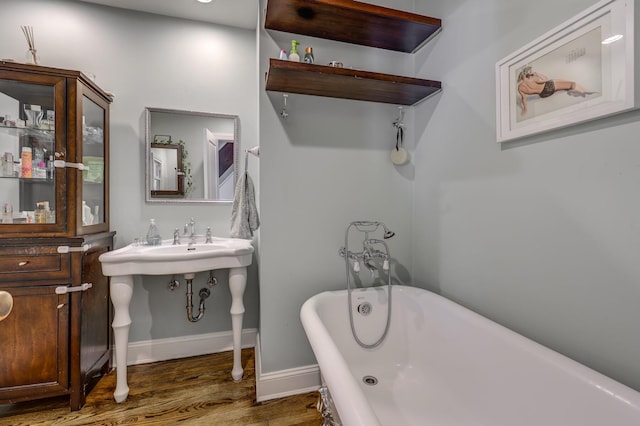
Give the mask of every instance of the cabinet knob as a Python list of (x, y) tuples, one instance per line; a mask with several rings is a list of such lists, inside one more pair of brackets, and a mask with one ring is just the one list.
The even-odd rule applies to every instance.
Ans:
[(2, 321), (8, 317), (12, 310), (13, 306), (13, 297), (9, 292), (5, 291), (0, 291), (0, 321)]
[(28, 261), (20, 261), (18, 264), (18, 266), (25, 266), (30, 262)]

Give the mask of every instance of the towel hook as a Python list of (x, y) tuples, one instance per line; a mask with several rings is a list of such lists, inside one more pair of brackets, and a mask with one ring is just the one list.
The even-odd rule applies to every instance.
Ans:
[(244, 169), (246, 173), (248, 166), (248, 154), (251, 154), (257, 157), (259, 157), (259, 146), (255, 146), (255, 147), (245, 150), (245, 162)]

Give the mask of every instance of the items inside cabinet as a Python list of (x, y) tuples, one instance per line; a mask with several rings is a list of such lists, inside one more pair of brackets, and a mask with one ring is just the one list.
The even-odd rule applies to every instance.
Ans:
[(83, 95), (82, 102), (83, 106), (82, 145), (82, 162), (83, 166), (82, 177), (83, 192), (81, 221), (83, 226), (87, 226), (104, 223), (104, 216), (105, 208), (103, 195), (105, 191), (104, 184), (104, 156), (105, 150), (104, 146), (105, 110), (88, 97)]
[(0, 194), (5, 195), (0, 201), (2, 208), (2, 223), (54, 223), (56, 206), (55, 177), (53, 162), (55, 147), (55, 130), (54, 85), (33, 84), (12, 80), (0, 80)]

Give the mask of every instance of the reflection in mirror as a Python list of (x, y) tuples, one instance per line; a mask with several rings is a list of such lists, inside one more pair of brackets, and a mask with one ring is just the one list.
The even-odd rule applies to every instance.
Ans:
[(151, 143), (151, 175), (152, 181), (151, 192), (151, 196), (184, 196), (185, 193), (184, 188), (183, 154), (182, 146), (170, 143)]
[(239, 171), (239, 116), (232, 115), (153, 108), (146, 108), (146, 192), (147, 202), (231, 202)]

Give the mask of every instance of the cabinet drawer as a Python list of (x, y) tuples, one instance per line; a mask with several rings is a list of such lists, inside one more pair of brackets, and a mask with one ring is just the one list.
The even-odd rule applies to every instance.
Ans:
[(57, 253), (57, 247), (41, 247), (39, 248), (22, 248), (0, 249), (0, 281), (27, 281), (58, 280), (70, 278), (71, 262), (70, 255)]

